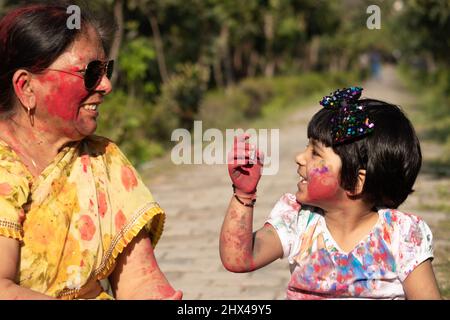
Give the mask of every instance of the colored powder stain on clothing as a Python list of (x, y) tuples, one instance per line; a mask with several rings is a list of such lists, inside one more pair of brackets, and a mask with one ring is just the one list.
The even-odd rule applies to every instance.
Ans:
[[(295, 277), (292, 276), (290, 286), (293, 288), (311, 291), (318, 293), (336, 296), (362, 296), (371, 291), (371, 280), (385, 275), (387, 270), (395, 272), (396, 266), (393, 256), (391, 255), (385, 242), (380, 236), (381, 234), (377, 233), (372, 243), (377, 244), (372, 248), (367, 241), (365, 245), (361, 244), (355, 250), (355, 255), (352, 251), (348, 255), (336, 251), (331, 255), (326, 249), (322, 249), (312, 252), (311, 255), (304, 258), (296, 272)], [(381, 267), (373, 269), (374, 262)]]
[(93, 221), (91, 217), (87, 215), (82, 215), (84, 216), (81, 216), (79, 221), (78, 223), (78, 227), (80, 234), (81, 239), (84, 240), (88, 241), (92, 240), (96, 230), (96, 228)]
[(421, 234), (419, 229), (417, 228), (411, 228), (409, 233), (407, 237), (407, 241), (412, 243), (417, 246), (421, 246), (420, 245), (422, 242), (422, 234)]
[[(281, 238), (290, 239), (283, 242), (283, 247), (292, 246), (287, 248), (291, 272), (291, 276), (286, 293), (286, 299), (314, 299), (329, 298), (344, 299), (348, 298), (389, 299), (406, 299), (402, 283), (409, 273), (423, 261), (433, 256), (431, 231), (424, 221), (415, 215), (411, 215), (392, 209), (378, 209), (379, 220), (368, 234), (350, 251), (346, 253), (341, 250), (327, 228), (322, 213), (310, 210), (292, 211), (291, 216), (286, 218), (284, 207), (277, 203), (266, 223), (270, 223), (275, 227)], [(295, 219), (297, 221), (294, 226), (290, 221)], [(417, 239), (422, 239), (419, 246)], [(326, 246), (321, 245), (322, 240)]]
[(12, 191), (12, 187), (7, 183), (0, 183), (0, 195), (5, 196), (9, 195)]
[(98, 208), (98, 212), (102, 218), (104, 217), (107, 210), (107, 206), (106, 195), (104, 192), (100, 191), (97, 192)]
[(90, 164), (90, 160), (88, 155), (84, 155), (80, 158), (83, 168), (83, 172), (87, 173), (87, 169)]
[(115, 224), (116, 230), (121, 230), (122, 228), (126, 223), (126, 218), (122, 210), (120, 210), (116, 213), (115, 218)]
[(387, 225), (383, 226), (383, 238), (387, 243), (391, 243), (391, 236), (387, 226), (385, 226)]
[(350, 254), (349, 259), (349, 265), (353, 275), (356, 279), (363, 279), (366, 277), (365, 273), (365, 269), (368, 269), (352, 254)]
[(133, 188), (137, 186), (137, 180), (135, 175), (131, 168), (128, 166), (123, 166), (121, 169), (121, 177), (122, 183), (124, 187), (127, 191), (131, 191)]
[(392, 225), (392, 215), (390, 211), (386, 211), (384, 214), (385, 218), (385, 222), (386, 221), (388, 225)]
[(336, 178), (325, 165), (324, 167), (311, 170), (308, 176), (308, 195), (310, 200), (315, 200), (330, 199), (335, 195), (338, 188), (338, 182)]

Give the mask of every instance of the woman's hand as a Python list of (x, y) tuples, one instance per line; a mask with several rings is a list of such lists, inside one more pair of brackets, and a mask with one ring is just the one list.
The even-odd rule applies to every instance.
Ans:
[(252, 195), (256, 193), (256, 188), (261, 176), (264, 156), (262, 152), (248, 142), (250, 135), (245, 134), (235, 137), (234, 140), (233, 151), (228, 154), (228, 170), (232, 181), (235, 187), (235, 191), (237, 195)]
[(168, 281), (164, 274), (160, 269), (156, 260), (150, 238), (146, 231), (143, 228), (136, 237), (127, 245), (122, 253), (118, 256), (116, 265), (113, 271), (109, 277), (113, 294), (116, 299), (133, 299), (144, 300), (148, 299), (161, 300), (178, 300), (182, 298), (182, 292), (173, 288)]

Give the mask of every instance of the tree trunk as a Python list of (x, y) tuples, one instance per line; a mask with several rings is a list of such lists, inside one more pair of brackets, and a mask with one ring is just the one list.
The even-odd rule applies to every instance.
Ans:
[(309, 45), (308, 52), (308, 59), (307, 68), (310, 72), (310, 70), (314, 70), (317, 65), (319, 58), (320, 41), (320, 37), (316, 36), (314, 36), (311, 41)]
[(163, 83), (166, 83), (168, 80), (168, 75), (163, 47), (163, 43), (160, 32), (157, 19), (152, 10), (150, 10), (149, 15), (149, 21), (151, 26), (153, 38), (155, 45), (157, 61), (160, 74)]
[(259, 61), (259, 57), (257, 52), (254, 50), (252, 50), (250, 55), (248, 67), (247, 72), (247, 76), (250, 77), (254, 77), (256, 74), (257, 69), (257, 65)]
[(216, 84), (218, 87), (223, 88), (225, 85), (223, 77), (222, 69), (221, 64), (221, 59), (219, 55), (217, 55), (214, 57), (213, 68), (214, 79), (216, 83)]
[(273, 13), (267, 12), (264, 15), (264, 32), (266, 40), (266, 63), (264, 73), (266, 77), (273, 77), (275, 70), (275, 64), (273, 54), (274, 29), (274, 18)]
[(223, 25), (221, 29), (220, 35), (219, 38), (219, 55), (222, 59), (224, 63), (225, 74), (227, 86), (228, 85), (234, 84), (234, 78), (231, 58), (229, 50), (229, 30), (228, 26), (224, 25)]
[[(117, 28), (114, 35), (113, 42), (111, 46), (109, 57), (112, 60), (117, 60), (118, 58), (121, 45), (123, 36), (123, 26), (124, 22), (123, 13), (123, 0), (114, 0), (114, 16), (117, 24)], [(117, 67), (114, 71), (111, 79), (111, 83), (113, 87), (117, 81), (118, 73), (117, 74)]]

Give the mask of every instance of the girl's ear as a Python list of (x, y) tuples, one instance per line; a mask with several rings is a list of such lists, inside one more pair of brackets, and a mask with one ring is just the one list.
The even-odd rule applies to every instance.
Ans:
[(366, 175), (366, 170), (364, 169), (359, 169), (358, 174), (356, 185), (354, 191), (347, 191), (347, 193), (350, 197), (354, 197), (359, 195), (362, 193), (365, 181)]

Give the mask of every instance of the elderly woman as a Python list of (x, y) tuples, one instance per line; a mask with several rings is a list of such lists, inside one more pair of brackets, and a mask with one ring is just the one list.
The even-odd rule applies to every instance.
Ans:
[(102, 287), (99, 280), (108, 279), (115, 299), (181, 299), (182, 293), (173, 289), (157, 265), (153, 250), (163, 231), (164, 214), (132, 166), (116, 145), (108, 139), (92, 135), (96, 129), (100, 106), (105, 96), (111, 92), (110, 78), (114, 62), (107, 61), (102, 34), (93, 19), (83, 15), (80, 29), (69, 29), (66, 24), (68, 16), (65, 6), (51, 5), (28, 5), (9, 12), (0, 22), (0, 267), (0, 299), (44, 299), (48, 298), (71, 299), (112, 299)]

